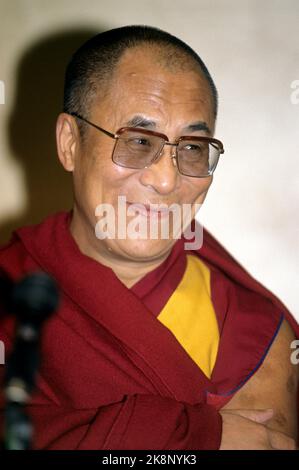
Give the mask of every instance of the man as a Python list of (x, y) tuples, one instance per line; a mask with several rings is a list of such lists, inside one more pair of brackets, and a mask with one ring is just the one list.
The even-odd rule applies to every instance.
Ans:
[[(298, 367), (291, 362), (291, 343), (299, 333), (297, 324), (280, 301), (250, 277), (210, 234), (204, 231), (202, 248), (185, 249), (186, 238), (176, 239), (176, 215), (170, 216), (170, 207), (189, 207), (189, 223), (206, 197), (223, 145), (214, 135), (217, 106), (217, 93), (213, 80), (200, 58), (182, 41), (164, 32), (150, 27), (135, 26), (115, 29), (92, 38), (75, 53), (66, 71), (64, 112), (57, 119), (57, 146), (59, 159), (65, 169), (73, 174), (74, 203), (72, 212), (51, 216), (38, 226), (19, 229), (10, 242), (0, 253), (0, 266), (15, 280), (25, 273), (41, 269), (55, 277), (62, 291), (62, 300), (58, 312), (49, 320), (43, 333), (42, 363), (37, 390), (28, 408), (35, 426), (34, 448), (55, 449), (295, 449), (297, 436), (297, 399)], [(139, 226), (150, 220), (158, 230), (159, 237), (151, 237), (150, 226), (146, 224), (145, 237), (134, 236), (136, 211)], [(13, 334), (13, 322), (8, 318), (0, 331), (8, 349)], [(107, 225), (115, 215), (116, 231), (101, 224), (102, 207), (112, 209)], [(125, 220), (121, 219), (120, 197), (128, 209)], [(170, 237), (160, 235), (167, 219)], [(187, 227), (183, 218), (180, 224), (181, 232)]]

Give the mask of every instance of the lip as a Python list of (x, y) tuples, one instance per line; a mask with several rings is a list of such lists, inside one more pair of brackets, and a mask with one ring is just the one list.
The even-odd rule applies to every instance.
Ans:
[(160, 218), (164, 218), (169, 216), (169, 212), (170, 212), (168, 208), (161, 208), (157, 209), (153, 206), (159, 205), (161, 204), (145, 204), (138, 202), (139, 203), (126, 202), (127, 206), (127, 207), (134, 206), (139, 209), (138, 210), (139, 214), (141, 214), (147, 217), (154, 216)]

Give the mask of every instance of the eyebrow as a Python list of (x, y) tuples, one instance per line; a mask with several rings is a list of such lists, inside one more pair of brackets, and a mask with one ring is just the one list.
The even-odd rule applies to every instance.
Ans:
[[(136, 127), (147, 128), (156, 129), (157, 125), (155, 121), (148, 119), (143, 116), (139, 115), (136, 115), (128, 121), (127, 121), (125, 125), (129, 127)], [(197, 121), (183, 128), (183, 132), (186, 133), (200, 131), (204, 131), (210, 134), (211, 134), (211, 132), (209, 128), (206, 123), (207, 122), (201, 121)]]
[(133, 118), (126, 122), (126, 126), (131, 127), (154, 128), (156, 128), (156, 122), (152, 120), (146, 118), (140, 115), (137, 115), (133, 117)]
[(210, 134), (211, 134), (211, 132), (209, 128), (206, 123), (207, 122), (201, 121), (197, 121), (187, 126), (182, 130), (185, 132), (192, 132), (201, 131), (205, 131)]

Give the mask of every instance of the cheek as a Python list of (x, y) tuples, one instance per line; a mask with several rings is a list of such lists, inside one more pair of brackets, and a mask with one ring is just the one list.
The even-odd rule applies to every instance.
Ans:
[(212, 175), (211, 177), (199, 179), (195, 179), (187, 182), (189, 183), (185, 188), (185, 193), (186, 195), (185, 200), (188, 202), (200, 203), (201, 204), (204, 200), (206, 195), (209, 188), (212, 183), (212, 177), (213, 179)]
[(133, 171), (116, 165), (112, 160), (112, 153), (113, 147), (109, 147), (99, 146), (90, 149), (89, 153), (86, 152), (81, 158), (80, 165), (78, 165), (77, 174), (73, 177), (78, 181), (77, 188), (77, 195), (79, 190), (81, 194), (79, 195), (80, 199), (88, 200), (88, 204), (93, 207), (105, 202), (114, 204), (117, 200), (117, 196), (123, 193), (123, 189), (130, 185), (131, 177)]
[(90, 192), (90, 189), (95, 186), (101, 186), (109, 174), (110, 168), (113, 164), (111, 158), (113, 146), (111, 148), (110, 142), (101, 144), (98, 142), (90, 139), (87, 146), (84, 148), (82, 153), (79, 158), (79, 163), (77, 169), (77, 179), (80, 179), (88, 192)]
[(93, 180), (97, 187), (102, 187), (107, 195), (113, 192), (118, 196), (117, 190), (128, 185), (132, 184), (132, 177), (137, 171), (122, 167), (114, 163), (112, 159), (114, 147), (114, 141), (110, 139), (105, 141), (105, 144), (97, 145), (90, 149), (90, 162), (87, 173), (90, 180)]

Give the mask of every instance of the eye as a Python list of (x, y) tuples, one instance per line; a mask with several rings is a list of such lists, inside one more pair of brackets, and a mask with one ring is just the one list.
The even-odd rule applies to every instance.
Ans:
[(151, 144), (151, 142), (147, 139), (143, 137), (134, 137), (136, 138), (131, 138), (129, 141), (129, 143), (133, 145), (144, 146), (150, 146)]
[(202, 151), (202, 149), (201, 145), (197, 144), (193, 144), (189, 143), (190, 144), (186, 144), (183, 148), (185, 151), (192, 152), (197, 152), (197, 153)]

